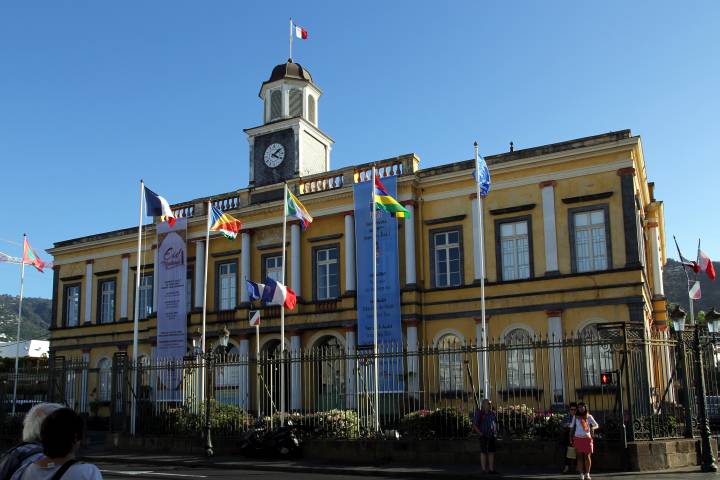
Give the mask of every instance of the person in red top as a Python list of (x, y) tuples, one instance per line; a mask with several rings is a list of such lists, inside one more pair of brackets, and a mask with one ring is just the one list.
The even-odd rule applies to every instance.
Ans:
[(591, 462), (591, 455), (593, 452), (593, 433), (599, 426), (591, 414), (590, 415), (584, 402), (579, 402), (577, 406), (577, 411), (571, 424), (571, 442), (576, 451), (577, 459), (577, 467), (580, 474), (580, 480), (591, 480), (590, 474)]

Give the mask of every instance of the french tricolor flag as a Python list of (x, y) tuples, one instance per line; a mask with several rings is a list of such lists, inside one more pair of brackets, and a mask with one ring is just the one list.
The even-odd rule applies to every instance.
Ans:
[(295, 25), (295, 35), (297, 38), (305, 40), (308, 39), (308, 31), (303, 28), (299, 26)]
[(269, 277), (267, 277), (262, 293), (262, 301), (267, 305), (282, 305), (291, 310), (295, 308), (296, 304), (296, 295), (293, 290)]

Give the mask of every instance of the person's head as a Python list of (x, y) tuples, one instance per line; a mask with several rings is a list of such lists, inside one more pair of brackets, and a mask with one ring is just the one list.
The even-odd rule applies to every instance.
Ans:
[(51, 413), (44, 421), (41, 428), (41, 439), (43, 447), (43, 453), (50, 458), (59, 458), (64, 457), (71, 453), (82, 438), (83, 432), (83, 421), (74, 411), (68, 408), (61, 408)]
[(31, 408), (26, 415), (23, 421), (22, 441), (31, 443), (35, 442), (39, 443), (41, 439), (41, 426), (46, 417), (57, 409), (63, 408), (63, 406), (55, 403), (40, 403)]
[(588, 410), (586, 404), (583, 402), (578, 402), (577, 407), (577, 414), (584, 417), (588, 415)]
[(488, 399), (486, 398), (482, 400), (481, 409), (486, 412), (491, 411), (492, 409), (492, 402)]
[(571, 415), (575, 415), (577, 410), (577, 406), (578, 406), (577, 402), (571, 402), (569, 405), (569, 414)]

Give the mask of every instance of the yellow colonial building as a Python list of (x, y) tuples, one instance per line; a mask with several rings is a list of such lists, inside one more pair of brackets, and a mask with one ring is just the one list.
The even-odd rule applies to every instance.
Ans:
[[(384, 178), (396, 177), (398, 200), (412, 213), (398, 224), (397, 260), (402, 341), (408, 352), (454, 344), (471, 344), (481, 337), (481, 239), (477, 213), (481, 203), (486, 272), (485, 295), (489, 343), (501, 343), (541, 337), (559, 338), (609, 322), (630, 322), (649, 331), (666, 328), (666, 307), (662, 279), (665, 251), (663, 207), (647, 178), (641, 138), (625, 130), (485, 156), (492, 178), (492, 192), (480, 202), (476, 199), (472, 158), (423, 169), (420, 156), (412, 153), (332, 170), (331, 164), (332, 139), (318, 127), (320, 90), (303, 66), (290, 62), (276, 66), (259, 92), (265, 119), (262, 125), (245, 130), (249, 143), (249, 185), (235, 191), (192, 200), (171, 206), (178, 217), (187, 219), (187, 352), (192, 351), (191, 337), (202, 322), (206, 248), (208, 252), (207, 303), (208, 342), (214, 343), (224, 325), (230, 330), (229, 349), (242, 356), (254, 356), (255, 330), (247, 323), (250, 304), (244, 280), (280, 279), (284, 267), (288, 285), (298, 294), (298, 306), (285, 314), (286, 345), (295, 351), (327, 346), (353, 352), (357, 346), (358, 294), (366, 279), (356, 272), (373, 259), (357, 257), (354, 186), (368, 180), (373, 164)], [(139, 354), (144, 360), (156, 356), (158, 295), (156, 221), (144, 227), (145, 246), (137, 270), (137, 226), (59, 242), (51, 250), (54, 266), (51, 356), (84, 359), (91, 368), (106, 372), (118, 351), (133, 356), (133, 311), (139, 309)], [(297, 221), (288, 221), (286, 266), (281, 265), (283, 192), (284, 181), (315, 219), (304, 232)], [(207, 201), (244, 222), (242, 232), (234, 242), (213, 233), (206, 244)], [(276, 349), (280, 338), (279, 307), (261, 308), (260, 348), (265, 352)], [(530, 374), (521, 354), (505, 377), (506, 387), (523, 387), (546, 374)], [(106, 400), (110, 387), (101, 375), (96, 385), (86, 385), (80, 395)], [(551, 403), (574, 399), (561, 380), (555, 384)], [(440, 382), (453, 382), (455, 377), (439, 372)], [(134, 298), (136, 276), (140, 275), (140, 297)], [(300, 408), (300, 395), (292, 394), (292, 408)], [(304, 388), (293, 380), (290, 390)]]

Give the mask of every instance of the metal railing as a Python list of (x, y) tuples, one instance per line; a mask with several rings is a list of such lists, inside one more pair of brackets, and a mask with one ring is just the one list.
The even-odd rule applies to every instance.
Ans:
[[(340, 337), (326, 336), (313, 348), (281, 352), (269, 341), (258, 356), (233, 350), (174, 361), (157, 360), (133, 365), (124, 352), (114, 357), (111, 370), (91, 368), (85, 363), (56, 357), (46, 364), (21, 370), (19, 388), (21, 402), (60, 401), (95, 419), (97, 424), (118, 431), (128, 430), (132, 395), (137, 398), (137, 434), (201, 435), (205, 424), (205, 411), (208, 406), (214, 436), (234, 437), (257, 422), (280, 422), (280, 369), (285, 368), (287, 417), (306, 427), (313, 435), (329, 438), (358, 438), (373, 435), (376, 414), (383, 430), (399, 430), (404, 436), (461, 438), (470, 434), (471, 418), (479, 399), (488, 398), (495, 404), (500, 434), (503, 438), (556, 438), (562, 434), (562, 419), (569, 401), (584, 401), (600, 424), (599, 436), (612, 441), (688, 437), (697, 434), (698, 391), (694, 362), (697, 346), (690, 336), (666, 332), (649, 333), (626, 324), (607, 324), (562, 338), (534, 337), (523, 330), (488, 342), (487, 348), (448, 335), (435, 345), (383, 345), (379, 350), (379, 404), (374, 402), (374, 357), (371, 349), (344, 345)], [(714, 431), (720, 429), (720, 338), (703, 330), (702, 349), (709, 423)], [(4, 411), (8, 412), (8, 389), (0, 389)], [(0, 385), (11, 383), (12, 373), (0, 372)], [(138, 391), (132, 387), (133, 369), (138, 371)], [(488, 372), (482, 372), (483, 356), (487, 356)], [(252, 339), (240, 347), (247, 353)], [(481, 391), (486, 379), (490, 391)]]

